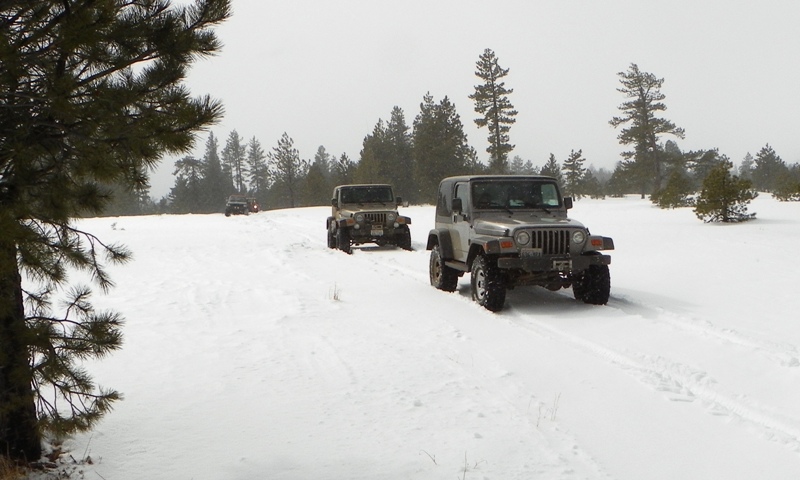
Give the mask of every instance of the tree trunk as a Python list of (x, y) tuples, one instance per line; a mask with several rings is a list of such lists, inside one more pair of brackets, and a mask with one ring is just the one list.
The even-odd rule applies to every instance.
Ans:
[(30, 334), (26, 327), (20, 275), (14, 245), (0, 243), (0, 455), (5, 455), (13, 459), (27, 462), (38, 460), (42, 452), (40, 434), (37, 425), (37, 419), (34, 395), (32, 388), (32, 371), (28, 338)]

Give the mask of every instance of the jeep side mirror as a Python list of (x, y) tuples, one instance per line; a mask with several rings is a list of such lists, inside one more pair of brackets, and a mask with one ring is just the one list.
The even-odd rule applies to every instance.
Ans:
[(461, 198), (454, 198), (452, 201), (452, 207), (453, 213), (459, 214), (462, 213), (463, 209), (463, 205), (462, 200)]
[(401, 206), (403, 203), (402, 201), (402, 197), (398, 196), (396, 198), (396, 204), (397, 206)]
[(338, 202), (336, 198), (332, 198), (331, 203), (332, 206), (334, 207), (338, 207)]
[(570, 209), (573, 208), (573, 198), (570, 196), (566, 197), (564, 197), (564, 204), (566, 209)]

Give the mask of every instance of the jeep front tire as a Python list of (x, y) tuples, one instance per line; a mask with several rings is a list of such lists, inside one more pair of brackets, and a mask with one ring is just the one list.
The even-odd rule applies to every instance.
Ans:
[(495, 261), (484, 255), (480, 255), (474, 261), (472, 266), (471, 275), (472, 298), (480, 305), (493, 312), (500, 311), (503, 307), (506, 295), (506, 287), (502, 272), (497, 266)]

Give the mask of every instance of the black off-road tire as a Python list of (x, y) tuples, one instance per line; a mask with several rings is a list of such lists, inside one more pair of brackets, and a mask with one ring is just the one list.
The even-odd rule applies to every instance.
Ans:
[(327, 231), (327, 244), (328, 248), (333, 249), (337, 248), (337, 240), (335, 235), (331, 228), (329, 227)]
[(591, 265), (578, 280), (574, 281), (572, 286), (574, 295), (577, 300), (582, 301), (587, 304), (600, 305), (606, 305), (610, 296), (610, 271), (608, 265)]
[(398, 235), (397, 246), (405, 250), (410, 251), (412, 250), (410, 229), (407, 227), (403, 228)]
[(493, 312), (497, 312), (503, 309), (506, 295), (506, 283), (503, 274), (497, 266), (496, 261), (483, 255), (479, 255), (474, 261), (472, 266), (471, 275), (472, 298), (480, 305)]
[(342, 251), (348, 254), (352, 254), (351, 243), (351, 239), (349, 231), (345, 228), (337, 228), (336, 238), (337, 248)]
[(440, 290), (448, 292), (452, 292), (456, 290), (458, 281), (458, 271), (445, 265), (439, 245), (435, 245), (431, 252), (429, 264), (429, 275), (431, 285)]

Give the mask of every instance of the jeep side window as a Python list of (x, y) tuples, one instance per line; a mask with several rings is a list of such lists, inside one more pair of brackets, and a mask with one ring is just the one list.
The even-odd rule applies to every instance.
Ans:
[(460, 183), (456, 185), (455, 198), (461, 199), (462, 205), (462, 212), (458, 213), (464, 213), (470, 211), (469, 190), (469, 183)]

